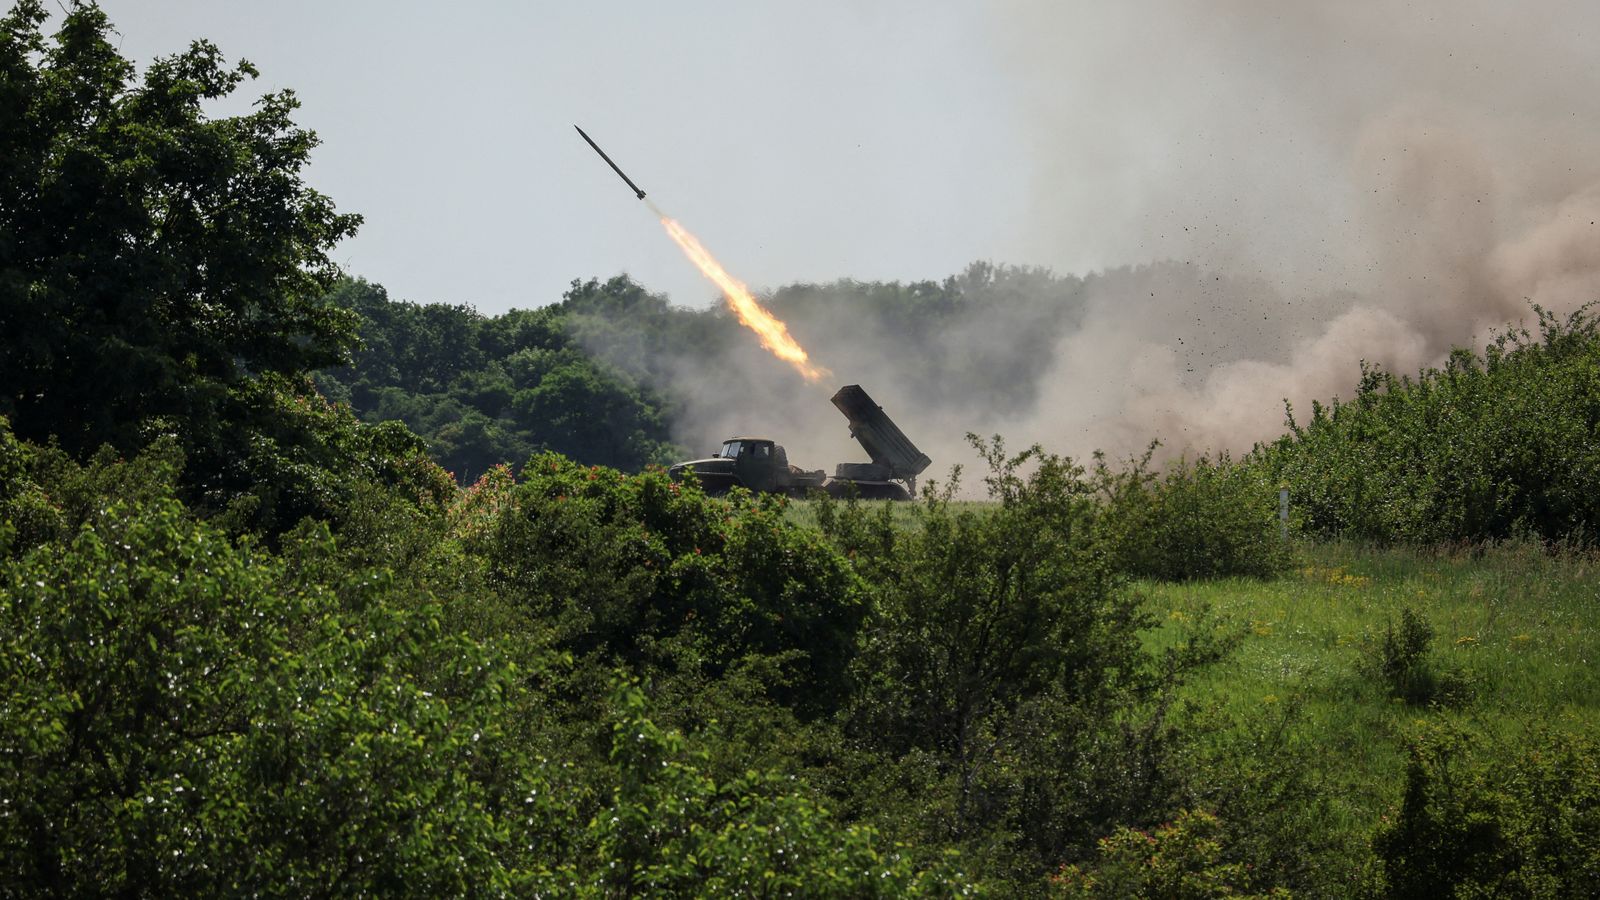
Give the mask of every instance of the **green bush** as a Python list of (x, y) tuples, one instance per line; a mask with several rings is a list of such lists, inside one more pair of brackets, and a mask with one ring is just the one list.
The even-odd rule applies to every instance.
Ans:
[(975, 888), (949, 855), (925, 870), (915, 867), (910, 849), (890, 843), (868, 826), (842, 826), (793, 778), (750, 770), (720, 783), (706, 772), (706, 755), (690, 749), (682, 733), (658, 727), (650, 718), (650, 707), (637, 683), (624, 679), (617, 684), (611, 699), (612, 735), (610, 761), (615, 780), (609, 802), (587, 823), (569, 864), (546, 865), (534, 886), (558, 894), (591, 892), (595, 895), (884, 897), (968, 895)]
[(489, 892), (509, 887), (519, 855), (510, 839), (506, 761), (517, 753), (501, 739), (500, 707), (513, 673), (477, 645), (440, 633), (437, 610), (398, 603), (386, 572), (344, 569), (325, 530), (310, 527), (287, 542), (290, 555), (280, 557), (193, 519), (169, 493), (167, 497), (130, 501), (102, 497), (77, 532), (33, 547), (0, 567), (0, 821), (0, 878), (11, 892), (49, 894), (201, 895), (414, 892), (434, 895)]
[(1172, 687), (1226, 649), (1209, 634), (1195, 635), (1163, 654), (1145, 650), (1140, 633), (1156, 624), (1111, 569), (1095, 533), (1096, 500), (1082, 467), (1035, 447), (1011, 456), (999, 441), (973, 441), (989, 466), (984, 480), (993, 505), (981, 511), (951, 503), (956, 485), (925, 495), (911, 527), (897, 527), (886, 505), (874, 516), (857, 502), (815, 501), (818, 523), (863, 576), (873, 601), (854, 669), (856, 688), (845, 718), (845, 736), (868, 755), (858, 778), (876, 787), (860, 800), (874, 820), (919, 847), (956, 844), (975, 871), (1022, 891), (1118, 824), (1146, 821), (1168, 807), (1178, 775), (1170, 764), (1174, 735), (1163, 717)]
[(1364, 666), (1393, 698), (1412, 704), (1438, 703), (1445, 704), (1459, 703), (1471, 698), (1471, 683), (1464, 673), (1442, 668), (1431, 658), (1430, 647), (1436, 631), (1423, 616), (1408, 606), (1402, 609), (1399, 622), (1389, 621), (1382, 632), (1366, 645)]
[(1139, 577), (1173, 580), (1235, 576), (1265, 577), (1285, 569), (1290, 557), (1277, 517), (1277, 491), (1262, 468), (1233, 461), (1226, 453), (1216, 457), (1180, 458), (1169, 463), (1160, 474), (1150, 470), (1155, 444), (1141, 457), (1130, 460), (1123, 468), (1114, 470), (1099, 457), (1093, 477), (1102, 500), (1099, 529), (1119, 571)]
[(1280, 889), (1265, 893), (1252, 892), (1250, 872), (1244, 865), (1223, 861), (1222, 828), (1218, 820), (1207, 812), (1185, 810), (1171, 822), (1148, 832), (1124, 827), (1099, 842), (1097, 858), (1091, 866), (1067, 866), (1051, 879), (1052, 895), (1067, 898), (1137, 898), (1141, 900), (1211, 900), (1215, 898), (1289, 898), (1289, 892)]
[(1539, 336), (1515, 329), (1500, 336), (1481, 355), (1458, 349), (1443, 369), (1423, 371), (1413, 380), (1366, 367), (1353, 400), (1313, 406), (1311, 420), (1301, 426), (1290, 419), (1290, 433), (1251, 458), (1291, 487), (1296, 507), (1311, 532), (1383, 541), (1476, 542), (1532, 535), (1552, 541), (1596, 533), (1600, 522), (1600, 324), (1588, 307), (1562, 320), (1537, 306)]
[(1328, 783), (1325, 738), (1312, 727), (1306, 696), (1295, 694), (1274, 703), (1241, 712), (1220, 699), (1205, 706), (1183, 706), (1175, 712), (1176, 728), (1190, 738), (1179, 751), (1182, 771), (1186, 772), (1179, 807), (1207, 810), (1217, 817), (1214, 839), (1224, 848), (1219, 860), (1244, 866), (1255, 888), (1280, 887), (1308, 896), (1361, 896), (1369, 878), (1370, 852), (1366, 833), (1353, 829), (1340, 806), (1340, 792)]
[(864, 609), (859, 579), (819, 533), (785, 521), (783, 498), (737, 492), (729, 502), (707, 498), (696, 485), (674, 482), (659, 468), (632, 477), (611, 469), (582, 466), (554, 454), (541, 454), (526, 463), (523, 481), (494, 499), (478, 498), (480, 524), (467, 550), (487, 561), (490, 590), (523, 622), (521, 628), (560, 651), (603, 659), (608, 664), (701, 668), (715, 676), (750, 655), (782, 660), (793, 678), (773, 689), (786, 702), (812, 715), (839, 707), (847, 690), (846, 676)]
[(1404, 798), (1397, 816), (1376, 834), (1373, 846), (1382, 863), (1388, 897), (1495, 897), (1574, 898), (1600, 896), (1600, 747), (1592, 738), (1534, 730), (1515, 752), (1498, 754), (1486, 762), (1473, 758), (1474, 740), (1450, 726), (1427, 726), (1411, 740)]
[(61, 517), (47, 495), (32, 478), (39, 454), (36, 449), (16, 439), (4, 417), (0, 415), (0, 559), (16, 549), (24, 549), (42, 542), (62, 528)]

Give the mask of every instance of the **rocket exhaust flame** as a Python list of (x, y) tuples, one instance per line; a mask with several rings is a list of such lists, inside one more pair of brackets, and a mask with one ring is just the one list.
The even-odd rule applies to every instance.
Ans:
[(680, 223), (662, 213), (651, 204), (668, 233), (700, 271), (721, 289), (725, 299), (742, 324), (756, 333), (762, 346), (780, 358), (790, 363), (809, 382), (816, 382), (831, 374), (828, 370), (811, 364), (807, 353), (790, 335), (786, 325), (758, 303), (745, 285), (730, 275), (691, 233), (686, 231)]
[(742, 324), (756, 332), (762, 346), (795, 367), (808, 382), (815, 382), (832, 373), (810, 363), (806, 352), (789, 334), (786, 325), (758, 303), (745, 285), (729, 275), (702, 245), (675, 220), (663, 213), (600, 147), (582, 128), (573, 125), (585, 141), (660, 219), (669, 234), (701, 272), (721, 289), (727, 302)]

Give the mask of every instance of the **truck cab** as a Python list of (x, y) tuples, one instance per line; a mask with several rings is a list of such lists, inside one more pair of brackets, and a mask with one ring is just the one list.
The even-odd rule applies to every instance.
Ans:
[(675, 464), (669, 470), (670, 477), (677, 479), (695, 477), (709, 494), (722, 494), (736, 485), (757, 493), (780, 492), (802, 495), (808, 488), (822, 488), (825, 477), (821, 471), (807, 472), (789, 465), (785, 449), (767, 437), (746, 437), (727, 438), (716, 453), (709, 457)]
[(708, 457), (675, 464), (669, 470), (669, 475), (675, 479), (693, 477), (699, 480), (708, 493), (720, 494), (735, 486), (741, 486), (756, 492), (770, 491), (776, 489), (776, 457), (781, 450), (772, 440), (758, 437), (733, 437), (724, 441), (720, 449)]
[(741, 485), (755, 492), (767, 492), (778, 488), (776, 443), (768, 439), (747, 437), (730, 439), (725, 441), (717, 456), (733, 461), (732, 472)]

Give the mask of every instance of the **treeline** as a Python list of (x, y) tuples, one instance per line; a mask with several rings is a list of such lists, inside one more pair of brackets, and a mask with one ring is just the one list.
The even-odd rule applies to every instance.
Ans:
[[(668, 464), (677, 453), (670, 441), (666, 400), (638, 378), (593, 356), (575, 338), (575, 320), (616, 312), (662, 318), (671, 315), (664, 304), (621, 277), (605, 285), (575, 285), (560, 304), (487, 318), (464, 306), (390, 301), (382, 287), (358, 280), (344, 280), (325, 301), (359, 316), (360, 345), (347, 366), (317, 372), (316, 382), (323, 395), (347, 405), (367, 421), (398, 421), (425, 440), (432, 457), (464, 483), (470, 483), (494, 466), (506, 463), (519, 466), (534, 453), (554, 451), (585, 462), (636, 471), (651, 463)], [(611, 302), (605, 310), (597, 297)]]
[[(815, 397), (788, 397), (793, 385), (774, 379), (768, 360), (749, 366), (750, 335), (721, 307), (698, 310), (675, 306), (624, 276), (574, 283), (558, 302), (487, 317), (461, 305), (392, 301), (382, 287), (354, 279), (339, 283), (326, 302), (359, 315), (360, 343), (348, 365), (317, 372), (317, 387), (331, 400), (347, 404), (365, 421), (400, 421), (425, 440), (433, 457), (465, 485), (501, 462), (517, 468), (533, 453), (550, 450), (582, 462), (634, 471), (683, 456), (682, 444), (723, 438), (694, 431), (715, 407), (750, 408), (754, 397), (773, 397), (799, 411), (815, 407)], [(974, 422), (1030, 406), (1057, 337), (1081, 314), (1083, 281), (1040, 270), (974, 263), (961, 273), (938, 282), (889, 283), (848, 281), (783, 287), (764, 298), (804, 342), (828, 348), (830, 358), (855, 373), (893, 373), (879, 378), (922, 407), (970, 414)]]
[[(1288, 432), (1237, 460), (1204, 456), (1187, 462), (1153, 455), (1121, 467), (1129, 478), (1149, 480), (1151, 470), (1194, 467), (1195, 484), (1250, 482), (1263, 505), (1278, 486), (1290, 488), (1296, 529), (1316, 536), (1417, 543), (1474, 542), (1528, 536), (1571, 542), (1591, 540), (1600, 521), (1600, 367), (1597, 323), (1587, 308), (1563, 319), (1540, 309), (1535, 330), (1509, 329), (1481, 352), (1458, 348), (1444, 367), (1407, 376), (1367, 367), (1349, 400), (1316, 403), (1302, 424), (1290, 409)], [(575, 282), (558, 304), (486, 318), (465, 307), (394, 302), (376, 285), (346, 280), (328, 296), (333, 305), (360, 315), (361, 346), (350, 365), (317, 373), (318, 388), (371, 422), (399, 420), (427, 442), (431, 455), (466, 484), (500, 462), (516, 467), (535, 451), (554, 450), (579, 461), (635, 471), (684, 453), (682, 425), (708, 404), (740, 405), (748, 392), (771, 393), (798, 415), (817, 404), (785, 395), (788, 385), (752, 384), (736, 353), (749, 339), (722, 309), (681, 309), (620, 275), (607, 281)], [(1031, 407), (1055, 341), (1082, 313), (1083, 281), (1033, 270), (978, 263), (942, 282), (802, 284), (779, 289), (766, 298), (802, 335), (843, 359), (875, 359), (884, 380), (929, 409), (970, 412), (970, 421)], [(1223, 539), (1194, 530), (1175, 546)], [(1209, 568), (1214, 574), (1232, 569), (1220, 550)], [(1151, 562), (1151, 573), (1182, 573), (1183, 567)]]

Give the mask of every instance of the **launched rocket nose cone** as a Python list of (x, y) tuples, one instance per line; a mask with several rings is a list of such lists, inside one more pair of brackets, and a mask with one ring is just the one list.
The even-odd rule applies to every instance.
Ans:
[(635, 193), (638, 199), (644, 199), (646, 195), (644, 191), (637, 186), (598, 145), (582, 128), (574, 124), (575, 128), (584, 139)]

